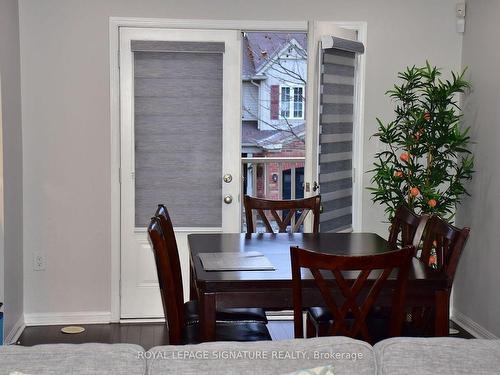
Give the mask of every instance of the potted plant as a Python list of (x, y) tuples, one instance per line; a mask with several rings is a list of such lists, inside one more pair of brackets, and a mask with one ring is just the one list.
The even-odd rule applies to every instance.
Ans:
[(453, 219), (456, 206), (467, 192), (463, 182), (472, 178), (473, 168), (473, 156), (467, 147), (470, 140), (468, 134), (469, 128), (460, 127), (462, 114), (457, 102), (459, 94), (471, 86), (464, 78), (465, 69), (461, 74), (451, 73), (451, 80), (441, 79), (441, 71), (427, 62), (425, 67), (409, 67), (397, 75), (401, 82), (385, 93), (395, 101), (395, 119), (386, 123), (377, 118), (378, 131), (375, 135), (385, 147), (376, 154), (372, 180), (374, 186), (369, 188), (372, 192), (372, 200), (385, 206), (387, 217), (391, 220), (397, 207), (403, 204), (418, 213), (436, 214), (449, 221)]

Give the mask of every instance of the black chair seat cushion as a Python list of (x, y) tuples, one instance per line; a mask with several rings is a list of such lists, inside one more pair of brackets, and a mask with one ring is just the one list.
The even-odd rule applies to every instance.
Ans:
[[(218, 322), (216, 325), (216, 330), (215, 341), (267, 341), (272, 340), (271, 336), (265, 324), (252, 322), (250, 323), (222, 322)], [(196, 344), (201, 342), (199, 324), (193, 324), (185, 326), (183, 334), (183, 344)]]
[[(313, 319), (317, 324), (328, 324), (333, 322), (334, 318), (330, 311), (328, 309), (321, 307), (311, 307), (307, 309), (308, 316)], [(391, 313), (386, 310), (378, 307), (374, 307), (369, 313), (369, 317), (376, 319), (388, 319)], [(347, 319), (351, 319), (354, 317), (351, 312), (348, 312), (346, 316)]]
[[(263, 323), (267, 323), (266, 315), (264, 310), (260, 308), (232, 308), (228, 309), (216, 310), (216, 322), (243, 322), (248, 323), (252, 322)], [(185, 303), (185, 320), (188, 325), (198, 323), (199, 321), (199, 310), (198, 301), (194, 300)]]
[(333, 322), (333, 316), (329, 310), (325, 308), (321, 307), (311, 307), (307, 309), (307, 312), (312, 319), (318, 324), (327, 324)]

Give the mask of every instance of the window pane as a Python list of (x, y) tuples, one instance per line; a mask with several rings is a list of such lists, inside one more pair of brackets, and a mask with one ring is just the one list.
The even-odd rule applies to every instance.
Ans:
[(282, 87), (281, 92), (281, 115), (286, 118), (290, 117), (290, 87)]
[(293, 117), (296, 118), (302, 118), (303, 116), (303, 88), (301, 87), (296, 87), (294, 91), (294, 104), (293, 102), (294, 108), (294, 113)]

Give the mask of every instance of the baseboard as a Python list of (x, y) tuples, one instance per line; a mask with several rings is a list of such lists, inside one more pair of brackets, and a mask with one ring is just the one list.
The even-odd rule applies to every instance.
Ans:
[(8, 345), (16, 343), (23, 331), (25, 327), (25, 320), (23, 315), (22, 314), (8, 334), (6, 336), (4, 341), (5, 345)]
[(107, 311), (88, 311), (84, 312), (53, 313), (25, 313), (25, 322), (26, 326), (51, 325), (81, 324), (108, 324), (111, 320), (111, 312)]
[(479, 324), (469, 317), (458, 311), (454, 309), (451, 312), (451, 319), (476, 338), (491, 339), (498, 339), (498, 337)]
[(121, 324), (125, 324), (144, 323), (165, 323), (165, 318), (123, 318), (125, 319), (120, 319), (118, 322)]

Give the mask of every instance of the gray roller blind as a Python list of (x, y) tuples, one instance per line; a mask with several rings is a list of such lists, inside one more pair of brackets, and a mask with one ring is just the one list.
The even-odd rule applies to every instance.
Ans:
[(339, 50), (350, 52), (360, 53), (364, 53), (364, 46), (361, 42), (337, 37), (333, 36), (326, 36), (321, 38), (322, 48), (325, 49), (331, 49), (333, 48)]
[(131, 40), (131, 50), (134, 52), (184, 52), (207, 53), (225, 53), (225, 44), (221, 42), (206, 42), (202, 43), (198, 42), (172, 41), (159, 41)]
[[(213, 53), (206, 53), (206, 43), (189, 43), (189, 52), (179, 52), (181, 45), (141, 43), (135, 40), (132, 44), (136, 50), (134, 57), (135, 141), (135, 227), (145, 227), (154, 213), (158, 203), (166, 204), (175, 226), (188, 227), (218, 227), (222, 226), (221, 211), (222, 130), (223, 56), (220, 49)], [(171, 46), (176, 52), (160, 52), (156, 47), (166, 50)], [(139, 47), (143, 49), (150, 47), (150, 51), (139, 51)], [(197, 46), (201, 52), (195, 52)]]
[[(352, 43), (361, 43), (337, 39), (334, 48), (322, 49), (321, 56), (322, 66), (321, 70), (320, 121), (319, 176), (323, 209), (320, 218), (320, 232), (334, 232), (352, 228), (352, 204), (353, 170), (352, 160), (353, 142), (354, 89), (355, 81), (356, 57)], [(339, 49), (343, 46), (349, 50)], [(355, 46), (358, 51), (359, 46)]]

